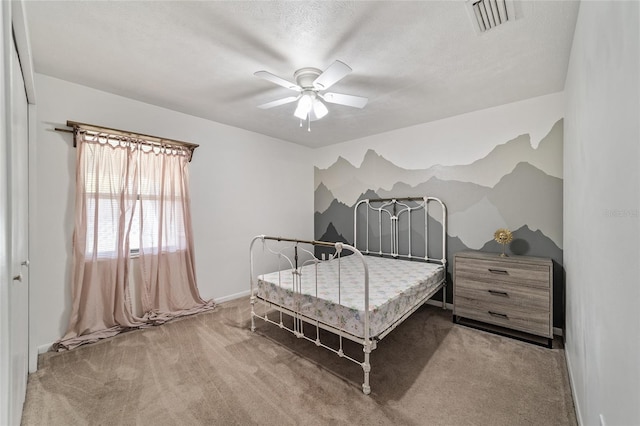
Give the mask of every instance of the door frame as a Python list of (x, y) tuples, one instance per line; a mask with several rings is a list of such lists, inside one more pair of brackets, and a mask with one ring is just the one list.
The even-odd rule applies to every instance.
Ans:
[[(9, 163), (8, 148), (13, 133), (12, 129), (11, 72), (13, 61), (11, 52), (14, 42), (18, 54), (25, 85), (28, 107), (28, 123), (29, 157), (32, 153), (35, 139), (35, 89), (32, 58), (23, 1), (0, 1), (0, 50), (2, 61), (0, 72), (2, 83), (0, 87), (0, 123), (1, 134), (0, 153), (0, 424), (10, 424), (10, 387), (12, 372), (9, 356), (11, 352), (7, 344), (10, 340), (11, 330), (9, 320), (9, 287), (12, 282), (11, 238), (11, 192), (9, 174), (10, 170)], [(32, 347), (32, 335), (30, 327), (27, 338), (29, 346), (29, 370), (32, 370), (31, 366), (37, 364), (37, 348)], [(32, 158), (29, 162), (28, 203), (33, 199), (32, 174), (31, 170)], [(31, 219), (32, 206), (27, 219)], [(33, 233), (28, 225), (29, 234)], [(30, 235), (29, 245), (33, 242)]]
[[(10, 12), (12, 29), (17, 51), (20, 61), (26, 91), (28, 106), (28, 131), (29, 145), (28, 154), (29, 160), (28, 193), (29, 213), (28, 217), (29, 227), (29, 251), (34, 243), (34, 232), (32, 232), (33, 217), (36, 201), (34, 184), (35, 180), (35, 170), (34, 166), (36, 152), (35, 148), (36, 122), (36, 99), (33, 60), (27, 22), (26, 18), (24, 0), (12, 0)], [(38, 347), (35, 341), (34, 324), (29, 320), (29, 373), (35, 372), (37, 368)], [(32, 318), (31, 304), (29, 304), (29, 318)], [(29, 284), (29, 291), (34, 287)], [(28, 258), (31, 258), (30, 252)]]

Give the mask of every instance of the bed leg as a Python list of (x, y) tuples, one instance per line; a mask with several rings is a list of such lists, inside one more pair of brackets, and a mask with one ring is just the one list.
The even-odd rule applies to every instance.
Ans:
[(251, 310), (251, 331), (254, 332), (255, 332), (255, 320), (254, 316), (255, 314), (254, 310), (255, 300), (255, 296), (252, 295), (250, 298)]
[(369, 381), (369, 377), (371, 368), (370, 361), (371, 346), (370, 341), (364, 345), (363, 349), (364, 353), (364, 361), (362, 366), (364, 373), (364, 382), (362, 386), (363, 392), (366, 395), (370, 394), (371, 390)]
[(442, 309), (445, 310), (446, 310), (446, 288), (447, 290), (446, 280), (443, 285), (443, 292)]

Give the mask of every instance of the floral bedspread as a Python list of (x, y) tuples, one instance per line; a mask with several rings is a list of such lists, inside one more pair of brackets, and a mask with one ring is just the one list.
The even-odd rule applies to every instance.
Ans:
[[(364, 268), (361, 259), (354, 255), (304, 266), (298, 269), (298, 273), (291, 269), (258, 276), (258, 287), (256, 295), (265, 300), (299, 312), (308, 317), (319, 320), (358, 337), (364, 337)], [(365, 256), (369, 271), (369, 287), (370, 337), (376, 336), (388, 328), (426, 296), (435, 293), (444, 277), (444, 267), (436, 264), (370, 256)]]

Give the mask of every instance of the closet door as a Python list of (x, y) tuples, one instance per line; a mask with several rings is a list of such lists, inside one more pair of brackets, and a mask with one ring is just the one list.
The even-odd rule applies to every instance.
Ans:
[(11, 264), (10, 269), (12, 280), (9, 284), (9, 349), (10, 353), (9, 400), (9, 418), (12, 425), (20, 425), (25, 396), (28, 371), (28, 322), (29, 302), (28, 298), (29, 288), (28, 259), (28, 202), (29, 198), (28, 193), (28, 104), (23, 76), (15, 44), (11, 42), (11, 116), (9, 148), (10, 211), (11, 235)]

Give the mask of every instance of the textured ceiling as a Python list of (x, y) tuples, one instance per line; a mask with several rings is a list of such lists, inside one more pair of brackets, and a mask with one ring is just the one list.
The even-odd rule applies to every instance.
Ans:
[[(405, 2), (311, 2), (61, 1), (26, 1), (26, 7), (35, 71), (51, 76), (211, 120), (312, 147), (323, 146), (563, 90), (578, 7), (575, 1), (516, 1), (517, 19), (480, 35), (474, 31), (464, 0)], [(370, 102), (363, 110), (329, 104), (330, 115), (312, 124), (310, 133), (293, 117), (294, 103), (262, 111), (257, 105), (291, 95), (291, 91), (253, 76), (254, 71), (266, 70), (293, 82), (293, 71), (303, 67), (327, 68), (336, 58), (348, 64), (354, 71), (332, 87), (331, 91), (368, 97)]]

